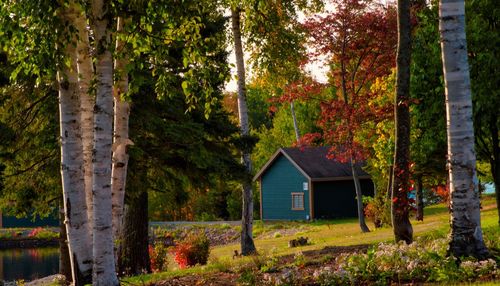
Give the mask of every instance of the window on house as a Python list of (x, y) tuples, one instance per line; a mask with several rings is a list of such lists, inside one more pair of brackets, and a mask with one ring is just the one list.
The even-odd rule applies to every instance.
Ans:
[(292, 210), (304, 210), (304, 193), (292, 193)]

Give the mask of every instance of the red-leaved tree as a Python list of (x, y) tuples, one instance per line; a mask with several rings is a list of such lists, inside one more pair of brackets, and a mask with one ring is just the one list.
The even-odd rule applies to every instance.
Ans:
[[(365, 160), (369, 153), (369, 149), (364, 144), (362, 136), (357, 136), (364, 123), (382, 120), (393, 115), (392, 105), (382, 106), (368, 104), (377, 94), (369, 88), (376, 79), (389, 75), (395, 64), (395, 57), (397, 42), (397, 24), (395, 7), (379, 5), (372, 1), (354, 0), (334, 0), (332, 3), (334, 7), (333, 11), (324, 16), (317, 16), (307, 21), (304, 25), (310, 36), (311, 51), (308, 58), (313, 59), (326, 56), (329, 67), (329, 86), (332, 91), (332, 96), (322, 102), (321, 107), (322, 114), (319, 124), (322, 130), (322, 134), (310, 134), (303, 137), (300, 143), (309, 144), (320, 136), (324, 144), (331, 146), (328, 157), (343, 162), (350, 162), (358, 200), (358, 214), (360, 226), (363, 232), (369, 231), (364, 219), (363, 208), (361, 198), (362, 194), (357, 173), (357, 162)], [(321, 85), (317, 83), (294, 83), (289, 86), (283, 99), (292, 100), (298, 97), (309, 99), (314, 98), (321, 90)]]

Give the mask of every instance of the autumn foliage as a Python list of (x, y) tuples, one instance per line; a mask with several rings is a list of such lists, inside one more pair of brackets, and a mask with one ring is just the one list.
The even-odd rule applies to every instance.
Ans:
[(441, 200), (443, 202), (449, 205), (450, 196), (449, 193), (449, 188), (445, 185), (438, 185), (434, 187), (433, 186), (432, 190)]
[(199, 233), (195, 234), (192, 234), (187, 237), (181, 242), (177, 244), (174, 250), (175, 255), (174, 259), (178, 265), (181, 269), (199, 264), (202, 265), (206, 264), (209, 256), (209, 240), (204, 233)]
[[(359, 136), (358, 132), (366, 122), (376, 122), (391, 116), (393, 108), (391, 101), (383, 105), (371, 104), (379, 94), (370, 88), (376, 79), (388, 76), (395, 65), (395, 57), (397, 42), (397, 33), (396, 11), (393, 6), (383, 6), (370, 1), (350, 0), (345, 1), (333, 0), (334, 11), (324, 16), (317, 16), (305, 22), (304, 27), (309, 33), (312, 50), (309, 55), (309, 59), (316, 59), (320, 56), (327, 56), (327, 63), (330, 67), (329, 80), (330, 95), (322, 97), (321, 110), (321, 118), (318, 124), (322, 130), (322, 134), (311, 134), (303, 137), (299, 145), (312, 143), (321, 137), (323, 143), (332, 147), (328, 156), (342, 162), (363, 160), (368, 156), (369, 150), (364, 136), (374, 136), (375, 132), (370, 133)], [(310, 100), (320, 97), (320, 93), (324, 92), (325, 85), (314, 82), (294, 82), (287, 87), (282, 100), (290, 101), (299, 98)]]

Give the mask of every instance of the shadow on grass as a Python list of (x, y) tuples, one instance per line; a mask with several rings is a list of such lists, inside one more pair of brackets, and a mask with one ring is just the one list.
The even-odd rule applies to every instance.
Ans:
[(355, 223), (359, 220), (356, 218), (340, 218), (338, 219), (334, 219), (322, 220), (324, 219), (316, 220), (310, 222), (310, 225), (315, 226), (334, 225), (343, 224)]

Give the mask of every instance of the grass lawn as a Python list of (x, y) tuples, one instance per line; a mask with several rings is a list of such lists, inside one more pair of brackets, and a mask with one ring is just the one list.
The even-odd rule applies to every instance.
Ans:
[[(368, 224), (371, 230), (369, 233), (361, 233), (357, 219), (345, 219), (343, 220), (321, 221), (308, 223), (306, 222), (263, 222), (259, 221), (255, 222), (255, 231), (262, 232), (263, 228), (265, 233), (271, 230), (280, 231), (276, 226), (277, 224), (285, 228), (300, 228), (306, 225), (307, 227), (305, 231), (299, 232), (292, 236), (275, 237), (254, 240), (259, 253), (264, 253), (272, 252), (281, 255), (296, 253), (296, 249), (288, 248), (288, 241), (293, 238), (300, 236), (307, 236), (313, 244), (300, 248), (304, 250), (320, 249), (326, 246), (345, 246), (363, 244), (371, 244), (381, 242), (385, 242), (393, 240), (393, 233), (391, 228), (383, 228), (375, 229), (374, 225), (370, 223)], [(411, 221), (414, 231), (414, 236), (430, 235), (440, 237), (447, 234), (449, 230), (449, 214), (446, 206), (442, 204), (430, 206), (425, 209), (424, 221)], [(497, 222), (497, 211), (493, 195), (483, 199), (482, 226), (485, 229), (492, 227), (498, 227)], [(220, 259), (223, 258), (230, 258), (235, 250), (239, 250), (239, 244), (233, 244), (215, 247), (211, 251), (211, 257)]]
[[(319, 250), (329, 246), (346, 246), (366, 244), (373, 244), (381, 242), (388, 242), (393, 240), (392, 228), (385, 228), (375, 229), (374, 224), (369, 224), (371, 232), (362, 234), (356, 218), (339, 220), (308, 222), (269, 222), (255, 221), (254, 225), (255, 243), (260, 255), (268, 255), (281, 256), (295, 253), (300, 249), (288, 247), (288, 241), (301, 236), (308, 237), (312, 244), (300, 248), (301, 251), (314, 250)], [(234, 250), (239, 250), (239, 244), (233, 244), (217, 246), (212, 248), (208, 265), (204, 266), (198, 266), (182, 270), (176, 269), (175, 262), (171, 261), (172, 269), (166, 272), (144, 275), (123, 279), (123, 285), (150, 283), (178, 276), (224, 271), (239, 264), (251, 263), (252, 257), (245, 257), (233, 260)], [(437, 238), (446, 236), (449, 231), (449, 214), (446, 206), (442, 204), (426, 207), (423, 222), (412, 220), (415, 237), (424, 236)], [(498, 233), (498, 218), (496, 204), (494, 196), (488, 195), (482, 199), (482, 209), (481, 213), (483, 230)], [(295, 230), (293, 234), (287, 234), (287, 230)], [(496, 284), (470, 284), (468, 285), (494, 285)], [(494, 242), (496, 246), (500, 242)]]

